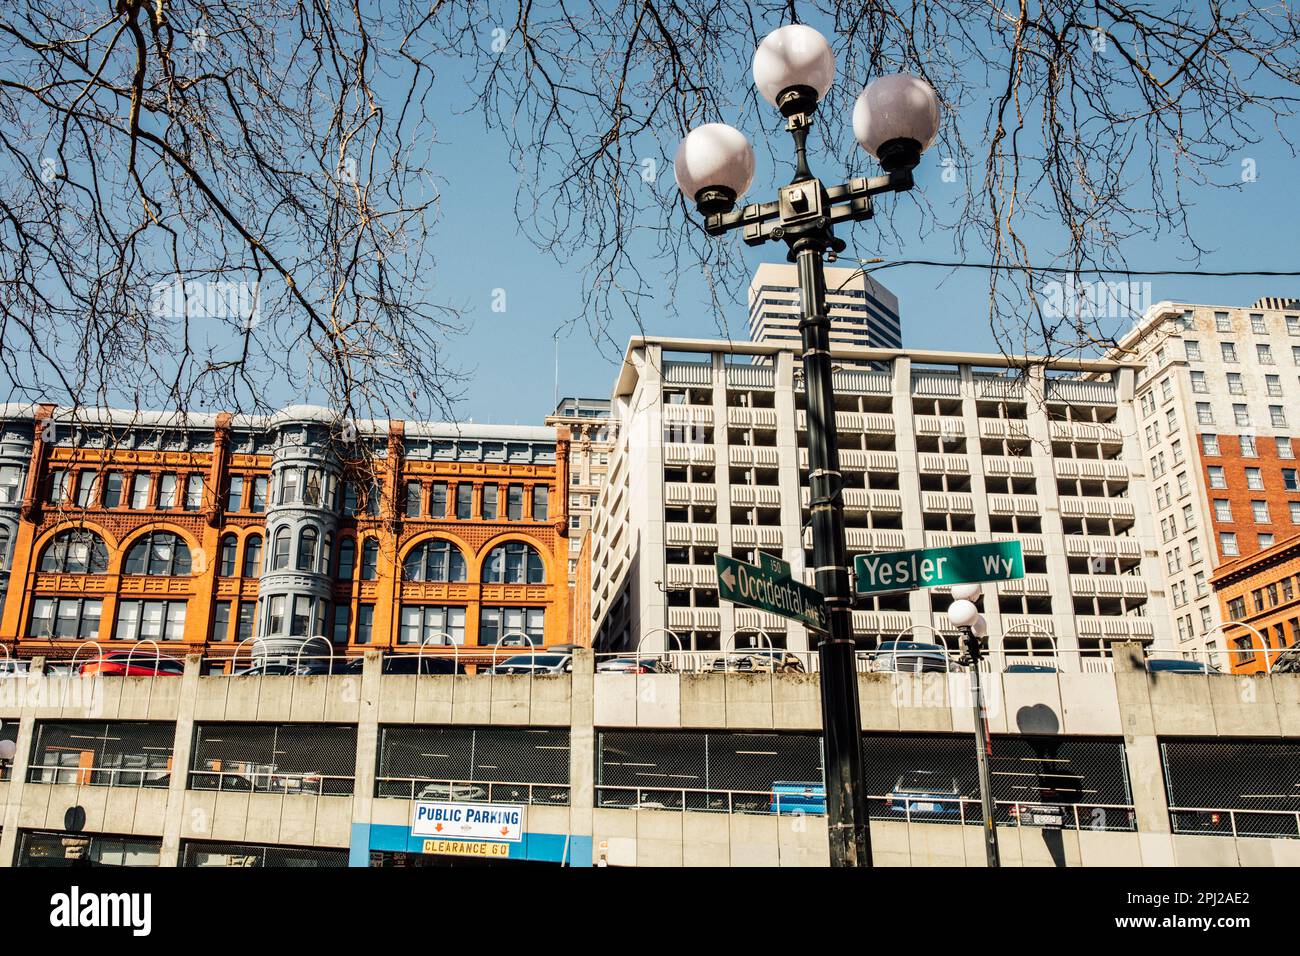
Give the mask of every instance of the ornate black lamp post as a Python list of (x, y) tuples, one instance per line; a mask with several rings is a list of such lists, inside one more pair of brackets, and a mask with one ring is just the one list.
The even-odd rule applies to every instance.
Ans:
[(773, 31), (760, 43), (753, 61), (753, 78), (762, 95), (784, 115), (797, 152), (794, 181), (780, 188), (776, 201), (734, 208), (754, 178), (754, 153), (744, 134), (726, 124), (708, 124), (692, 130), (680, 143), (674, 163), (678, 185), (705, 218), (705, 230), (713, 236), (738, 228), (749, 245), (781, 240), (790, 248), (786, 257), (797, 265), (801, 297), (801, 329), (808, 431), (810, 503), (814, 553), (814, 586), (825, 596), (830, 631), (819, 644), (824, 756), (831, 863), (835, 866), (870, 866), (871, 861), (849, 585), (833, 392), (823, 256), (843, 251), (846, 243), (834, 235), (834, 224), (871, 218), (873, 195), (913, 188), (912, 170), (939, 131), (939, 100), (928, 83), (902, 74), (878, 78), (862, 91), (854, 107), (853, 126), (857, 141), (878, 160), (886, 174), (827, 187), (809, 170), (805, 147), (814, 112), (835, 78), (834, 54), (824, 36), (806, 25), (789, 25)]

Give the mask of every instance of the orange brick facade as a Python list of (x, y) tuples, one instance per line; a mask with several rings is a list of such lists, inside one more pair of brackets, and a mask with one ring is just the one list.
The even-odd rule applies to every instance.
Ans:
[(1228, 656), (1231, 669), (1242, 674), (1266, 671), (1265, 657), (1260, 638), (1267, 641), (1269, 664), (1276, 659), (1276, 651), (1300, 644), (1300, 535), (1294, 535), (1257, 554), (1226, 564), (1217, 570), (1212, 582), (1221, 606), (1224, 620), (1235, 623), (1225, 626), (1225, 636), (1232, 649)]
[[(437, 440), (448, 460), (431, 460), (409, 453), (404, 422), (383, 422), (372, 443), (380, 448), (354, 514), (338, 509), (349, 481), (359, 487), (346, 464), (321, 471), (310, 491), (324, 522), (308, 541), (310, 554), (273, 555), (267, 527), (277, 536), (275, 450), (264, 437), (279, 426), (265, 420), (232, 420), (230, 415), (196, 416), (200, 425), (135, 424), (125, 412), (112, 422), (113, 442), (92, 440), (96, 429), (55, 422), (51, 406), (36, 406), (26, 425), (31, 450), (4, 557), (9, 574), (0, 626), (0, 642), (15, 656), (69, 657), (93, 637), (108, 652), (136, 618), (171, 614), (176, 627), (163, 623), (162, 653), (203, 647), (211, 658), (231, 655), (242, 638), (265, 634), (265, 582), (268, 571), (317, 581), (306, 629), (334, 641), (335, 652), (415, 643), (402, 628), (403, 607), (454, 610), (458, 642), (469, 648), (479, 643), (491, 614), (497, 640), (505, 635), (505, 621), (526, 618), (546, 645), (570, 642), (567, 429), (532, 429), (519, 439), (502, 426), (471, 427)], [(460, 556), (447, 580), (404, 580), (404, 563), (425, 542), (447, 542)], [(184, 573), (157, 573), (151, 556), (144, 574), (126, 564), (146, 539), (155, 554), (167, 554), (161, 542), (181, 542), (189, 553)], [(489, 569), (489, 558), (503, 545), (513, 545), (528, 573), (515, 582), (505, 572), (504, 549)], [(91, 568), (79, 566), (82, 551), (58, 568), (68, 530), (95, 557)], [(527, 461), (486, 460), (497, 445), (515, 450)], [(124, 435), (148, 431), (149, 441), (122, 441)], [(457, 517), (458, 503), (469, 500), (469, 517)], [(10, 415), (7, 436), (25, 426)], [(462, 446), (476, 449), (481, 461), (460, 453)], [(188, 443), (199, 447), (171, 451), (167, 445)], [(495, 494), (496, 517), (484, 514)], [(378, 492), (371, 506), (368, 487)]]

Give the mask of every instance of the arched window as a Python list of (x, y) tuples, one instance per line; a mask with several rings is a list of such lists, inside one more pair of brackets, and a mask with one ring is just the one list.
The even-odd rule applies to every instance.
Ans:
[(370, 537), (364, 541), (362, 550), (361, 575), (361, 580), (375, 580), (377, 576), (378, 544), (377, 539)]
[(319, 532), (312, 524), (302, 527), (299, 536), (296, 568), (300, 571), (314, 571), (316, 562)]
[(355, 570), (355, 541), (350, 537), (344, 537), (339, 541), (337, 572), (338, 580), (352, 580)]
[(457, 546), (448, 540), (439, 539), (422, 542), (410, 550), (403, 565), (403, 578), (408, 581), (451, 582), (463, 582), (467, 580), (467, 565), (463, 554)]
[(274, 571), (288, 568), (290, 559), (290, 536), (288, 527), (281, 527), (275, 532), (272, 545), (270, 570)]
[(316, 469), (307, 469), (305, 477), (303, 499), (303, 503), (310, 506), (318, 506), (321, 502), (321, 482), (320, 471)]
[(261, 568), (262, 542), (262, 536), (254, 534), (248, 537), (245, 546), (242, 574), (244, 578), (254, 578), (259, 576)]
[(123, 573), (130, 575), (169, 576), (191, 574), (191, 558), (188, 546), (178, 535), (167, 531), (155, 531), (147, 534), (135, 542), (128, 551)]
[(105, 574), (109, 565), (107, 548), (101, 537), (92, 531), (81, 529), (62, 531), (44, 548), (40, 563), (40, 571), (45, 572), (80, 574)]
[(221, 539), (220, 554), (219, 575), (225, 577), (235, 576), (237, 564), (237, 549), (238, 541), (236, 535), (228, 534)]
[(544, 583), (544, 570), (540, 554), (531, 546), (522, 542), (508, 542), (493, 549), (489, 554), (486, 564), (486, 573), (484, 579), (486, 583), (535, 584)]

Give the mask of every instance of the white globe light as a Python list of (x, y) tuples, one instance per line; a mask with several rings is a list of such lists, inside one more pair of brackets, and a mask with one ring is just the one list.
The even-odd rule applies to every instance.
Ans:
[(0, 740), (0, 760), (12, 760), (16, 751), (16, 745), (14, 741), (5, 739), (7, 740)]
[(697, 202), (702, 191), (723, 189), (732, 194), (733, 201), (743, 195), (752, 182), (755, 169), (755, 158), (751, 145), (743, 133), (727, 124), (709, 123), (692, 130), (681, 140), (674, 159), (674, 171), (677, 184), (689, 201)]
[(960, 628), (971, 627), (980, 616), (978, 609), (973, 603), (967, 600), (957, 600), (950, 605), (947, 611), (947, 615), (953, 626)]
[(982, 588), (980, 584), (976, 583), (956, 584), (951, 589), (951, 595), (954, 600), (964, 600), (974, 602), (982, 595)]
[(821, 33), (807, 25), (795, 24), (778, 28), (767, 35), (760, 43), (753, 58), (752, 71), (756, 88), (774, 107), (782, 93), (796, 87), (807, 87), (814, 90), (819, 100), (823, 98), (832, 85), (835, 75), (835, 58), (829, 43)]
[(986, 636), (988, 631), (987, 622), (984, 616), (980, 613), (971, 627), (972, 632), (977, 638), (982, 638)]
[(865, 87), (855, 103), (853, 115), (853, 126), (855, 137), (860, 145), (879, 160), (886, 169), (912, 167), (919, 159), (920, 154), (932, 144), (938, 133), (940, 125), (939, 101), (933, 88), (923, 80), (907, 74), (895, 74), (877, 78)]

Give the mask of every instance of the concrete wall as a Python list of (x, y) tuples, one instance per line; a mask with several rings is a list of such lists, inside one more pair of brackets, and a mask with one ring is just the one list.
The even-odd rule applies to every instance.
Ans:
[[(386, 724), (441, 724), (570, 727), (570, 806), (529, 806), (524, 826), (530, 832), (564, 835), (567, 859), (610, 865), (825, 866), (828, 854), (825, 818), (595, 808), (595, 733), (603, 727), (815, 731), (819, 728), (819, 682), (816, 674), (596, 674), (590, 652), (581, 651), (570, 676), (382, 676), (377, 653), (370, 653), (362, 675), (330, 677), (201, 678), (198, 657), (190, 658), (183, 678), (15, 679), (0, 681), (0, 720), (18, 722), (17, 751), (9, 782), (0, 782), (0, 864), (11, 865), (19, 829), (61, 829), (67, 807), (84, 807), (87, 832), (148, 835), (163, 840), (162, 864), (175, 865), (183, 839), (352, 848), (354, 861), (364, 861), (369, 827), (409, 827), (413, 801), (373, 797), (379, 727)], [(992, 733), (1123, 737), (1133, 793), (1138, 832), (1066, 831), (1004, 827), (999, 832), (1004, 865), (1299, 865), (1300, 840), (1171, 835), (1158, 743), (1160, 736), (1300, 738), (1300, 675), (1149, 675), (1134, 644), (1116, 653), (1116, 672), (988, 675), (989, 722)], [(324, 722), (357, 725), (356, 791), (352, 797), (185, 790), (194, 722)], [(175, 723), (174, 768), (169, 790), (25, 783), (35, 722), (46, 719), (157, 720)], [(867, 732), (971, 732), (973, 721), (967, 674), (859, 675), (862, 727)], [(877, 865), (984, 865), (984, 852), (978, 827), (873, 820), (873, 851)]]

